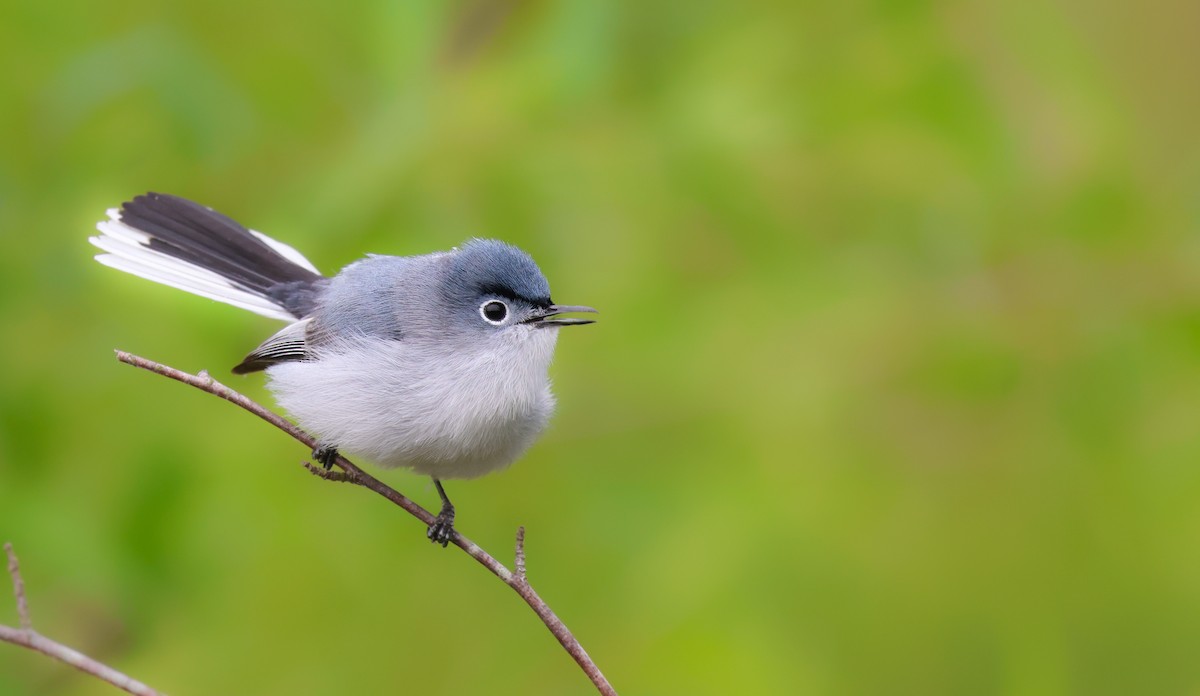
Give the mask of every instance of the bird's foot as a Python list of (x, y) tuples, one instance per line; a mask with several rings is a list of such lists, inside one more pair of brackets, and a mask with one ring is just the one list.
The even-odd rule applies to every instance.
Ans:
[(327, 472), (332, 468), (334, 461), (338, 458), (339, 453), (336, 447), (322, 444), (318, 444), (312, 451), (312, 455), (315, 460), (320, 463)]
[(444, 505), (442, 509), (428, 529), (427, 536), (433, 543), (446, 547), (456, 534), (454, 527), (455, 511), (453, 506), (448, 505)]

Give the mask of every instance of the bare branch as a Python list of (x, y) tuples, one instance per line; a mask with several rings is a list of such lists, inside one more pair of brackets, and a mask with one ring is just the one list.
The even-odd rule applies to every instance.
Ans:
[(19, 563), (11, 543), (5, 543), (4, 548), (8, 560), (7, 568), (12, 580), (21, 630), (32, 631), (32, 626), (25, 594), (24, 583), (19, 571)]
[(525, 526), (519, 526), (516, 535), (515, 558), (515, 564), (516, 576), (520, 582), (527, 582), (526, 575), (526, 560), (524, 544), (525, 540)]
[(306, 461), (302, 463), (308, 471), (319, 478), (329, 481), (355, 483), (354, 479), (344, 471), (327, 470), (322, 467), (316, 466)]
[[(452, 542), (508, 585), (524, 600), (604, 696), (616, 696), (616, 692), (579, 642), (524, 577), (523, 530), (518, 537), (518, 572), (514, 573), (468, 538), (456, 532)], [(213, 379), (206, 372), (193, 375), (118, 349), (116, 356), (122, 362), (179, 381), (224, 399), (250, 412), (288, 434), (311, 450), (318, 444), (314, 438), (277, 414)], [(349, 482), (366, 488), (385, 498), (429, 526), (433, 524), (435, 516), (402, 494), (380, 481), (339, 455), (333, 464), (342, 470), (337, 476), (306, 463), (308, 470), (323, 479)]]
[(33, 630), (28, 611), (24, 589), (24, 583), (19, 571), (19, 565), (11, 543), (5, 543), (4, 548), (8, 558), (7, 567), (12, 579), (21, 629), (0, 625), (0, 640), (24, 647), (44, 654), (109, 683), (129, 693), (139, 696), (159, 696), (159, 692), (73, 649), (46, 637)]

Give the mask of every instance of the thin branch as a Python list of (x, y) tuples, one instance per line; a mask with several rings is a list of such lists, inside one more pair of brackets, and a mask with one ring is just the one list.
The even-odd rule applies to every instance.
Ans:
[[(524, 577), (523, 532), (519, 537), (517, 574), (511, 571), (492, 556), (462, 534), (456, 532), (451, 542), (499, 578), (524, 600), (604, 696), (616, 696), (616, 692), (579, 642)], [(280, 429), (310, 449), (318, 445), (314, 438), (277, 414), (213, 379), (206, 373), (193, 375), (118, 349), (116, 356), (122, 362), (176, 380), (229, 401)], [(380, 481), (339, 455), (334, 463), (343, 472), (336, 476), (307, 463), (309, 471), (326, 480), (344, 481), (365, 487), (400, 507), (427, 526), (433, 525), (435, 516), (413, 501)]]
[(522, 582), (527, 582), (526, 575), (526, 558), (524, 545), (525, 539), (525, 526), (519, 526), (516, 534), (515, 557), (515, 569), (517, 578)]
[(0, 625), (0, 640), (37, 651), (109, 683), (129, 693), (139, 696), (157, 696), (161, 693), (73, 649), (39, 634), (32, 628), (24, 590), (24, 583), (19, 571), (19, 564), (11, 543), (5, 543), (4, 548), (8, 558), (7, 567), (12, 579), (21, 629)]
[(303, 465), (308, 471), (319, 478), (329, 481), (355, 483), (354, 479), (350, 475), (343, 471), (327, 470), (322, 467), (316, 466), (309, 462), (305, 461)]
[(11, 577), (15, 596), (17, 609), (21, 630), (32, 631), (32, 623), (29, 613), (23, 580), (19, 570), (19, 563), (11, 543), (5, 543), (4, 548), (8, 560), (7, 569)]

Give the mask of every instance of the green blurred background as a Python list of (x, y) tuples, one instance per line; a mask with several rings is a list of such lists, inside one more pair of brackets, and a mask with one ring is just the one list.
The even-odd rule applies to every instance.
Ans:
[[(105, 209), (148, 189), (186, 195), (296, 246), (329, 273), (365, 253), (421, 254), (485, 234), (528, 248), (551, 280), (557, 300), (599, 306), (602, 323), (563, 335), (553, 371), (561, 406), (549, 434), (511, 471), (451, 487), (462, 530), (508, 563), (516, 526), (527, 525), (530, 577), (624, 694), (1200, 694), (1200, 56), (1197, 2), (1104, 3), (906, 2), (769, 3), (665, 2), (86, 3), (4, 2), (0, 23), (0, 533), (21, 555), (36, 627), (172, 694), (589, 694), (590, 685), (522, 602), (460, 552), (430, 547), (418, 523), (365, 491), (319, 482), (298, 467), (306, 452), (279, 433), (217, 399), (116, 363), (115, 346), (192, 371), (206, 369), (268, 404), (261, 377), (234, 378), (226, 371), (277, 324), (100, 267), (85, 240)], [(18, 648), (0, 644), (0, 694), (110, 694), (107, 687)], [(391, 471), (382, 478), (431, 507), (437, 495), (422, 477)], [(0, 622), (17, 621), (3, 590)]]

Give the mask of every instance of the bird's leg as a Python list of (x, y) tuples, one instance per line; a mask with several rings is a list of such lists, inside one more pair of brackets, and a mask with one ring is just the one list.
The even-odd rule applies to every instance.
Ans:
[(443, 547), (447, 546), (456, 533), (454, 529), (455, 509), (445, 492), (441, 483), (437, 478), (432, 478), (433, 482), (442, 501), (442, 509), (428, 529), (427, 536), (434, 543), (440, 543)]
[(334, 462), (338, 457), (339, 453), (336, 447), (329, 445), (319, 443), (313, 448), (312, 453), (313, 458), (321, 464), (323, 468), (327, 471), (331, 470)]

